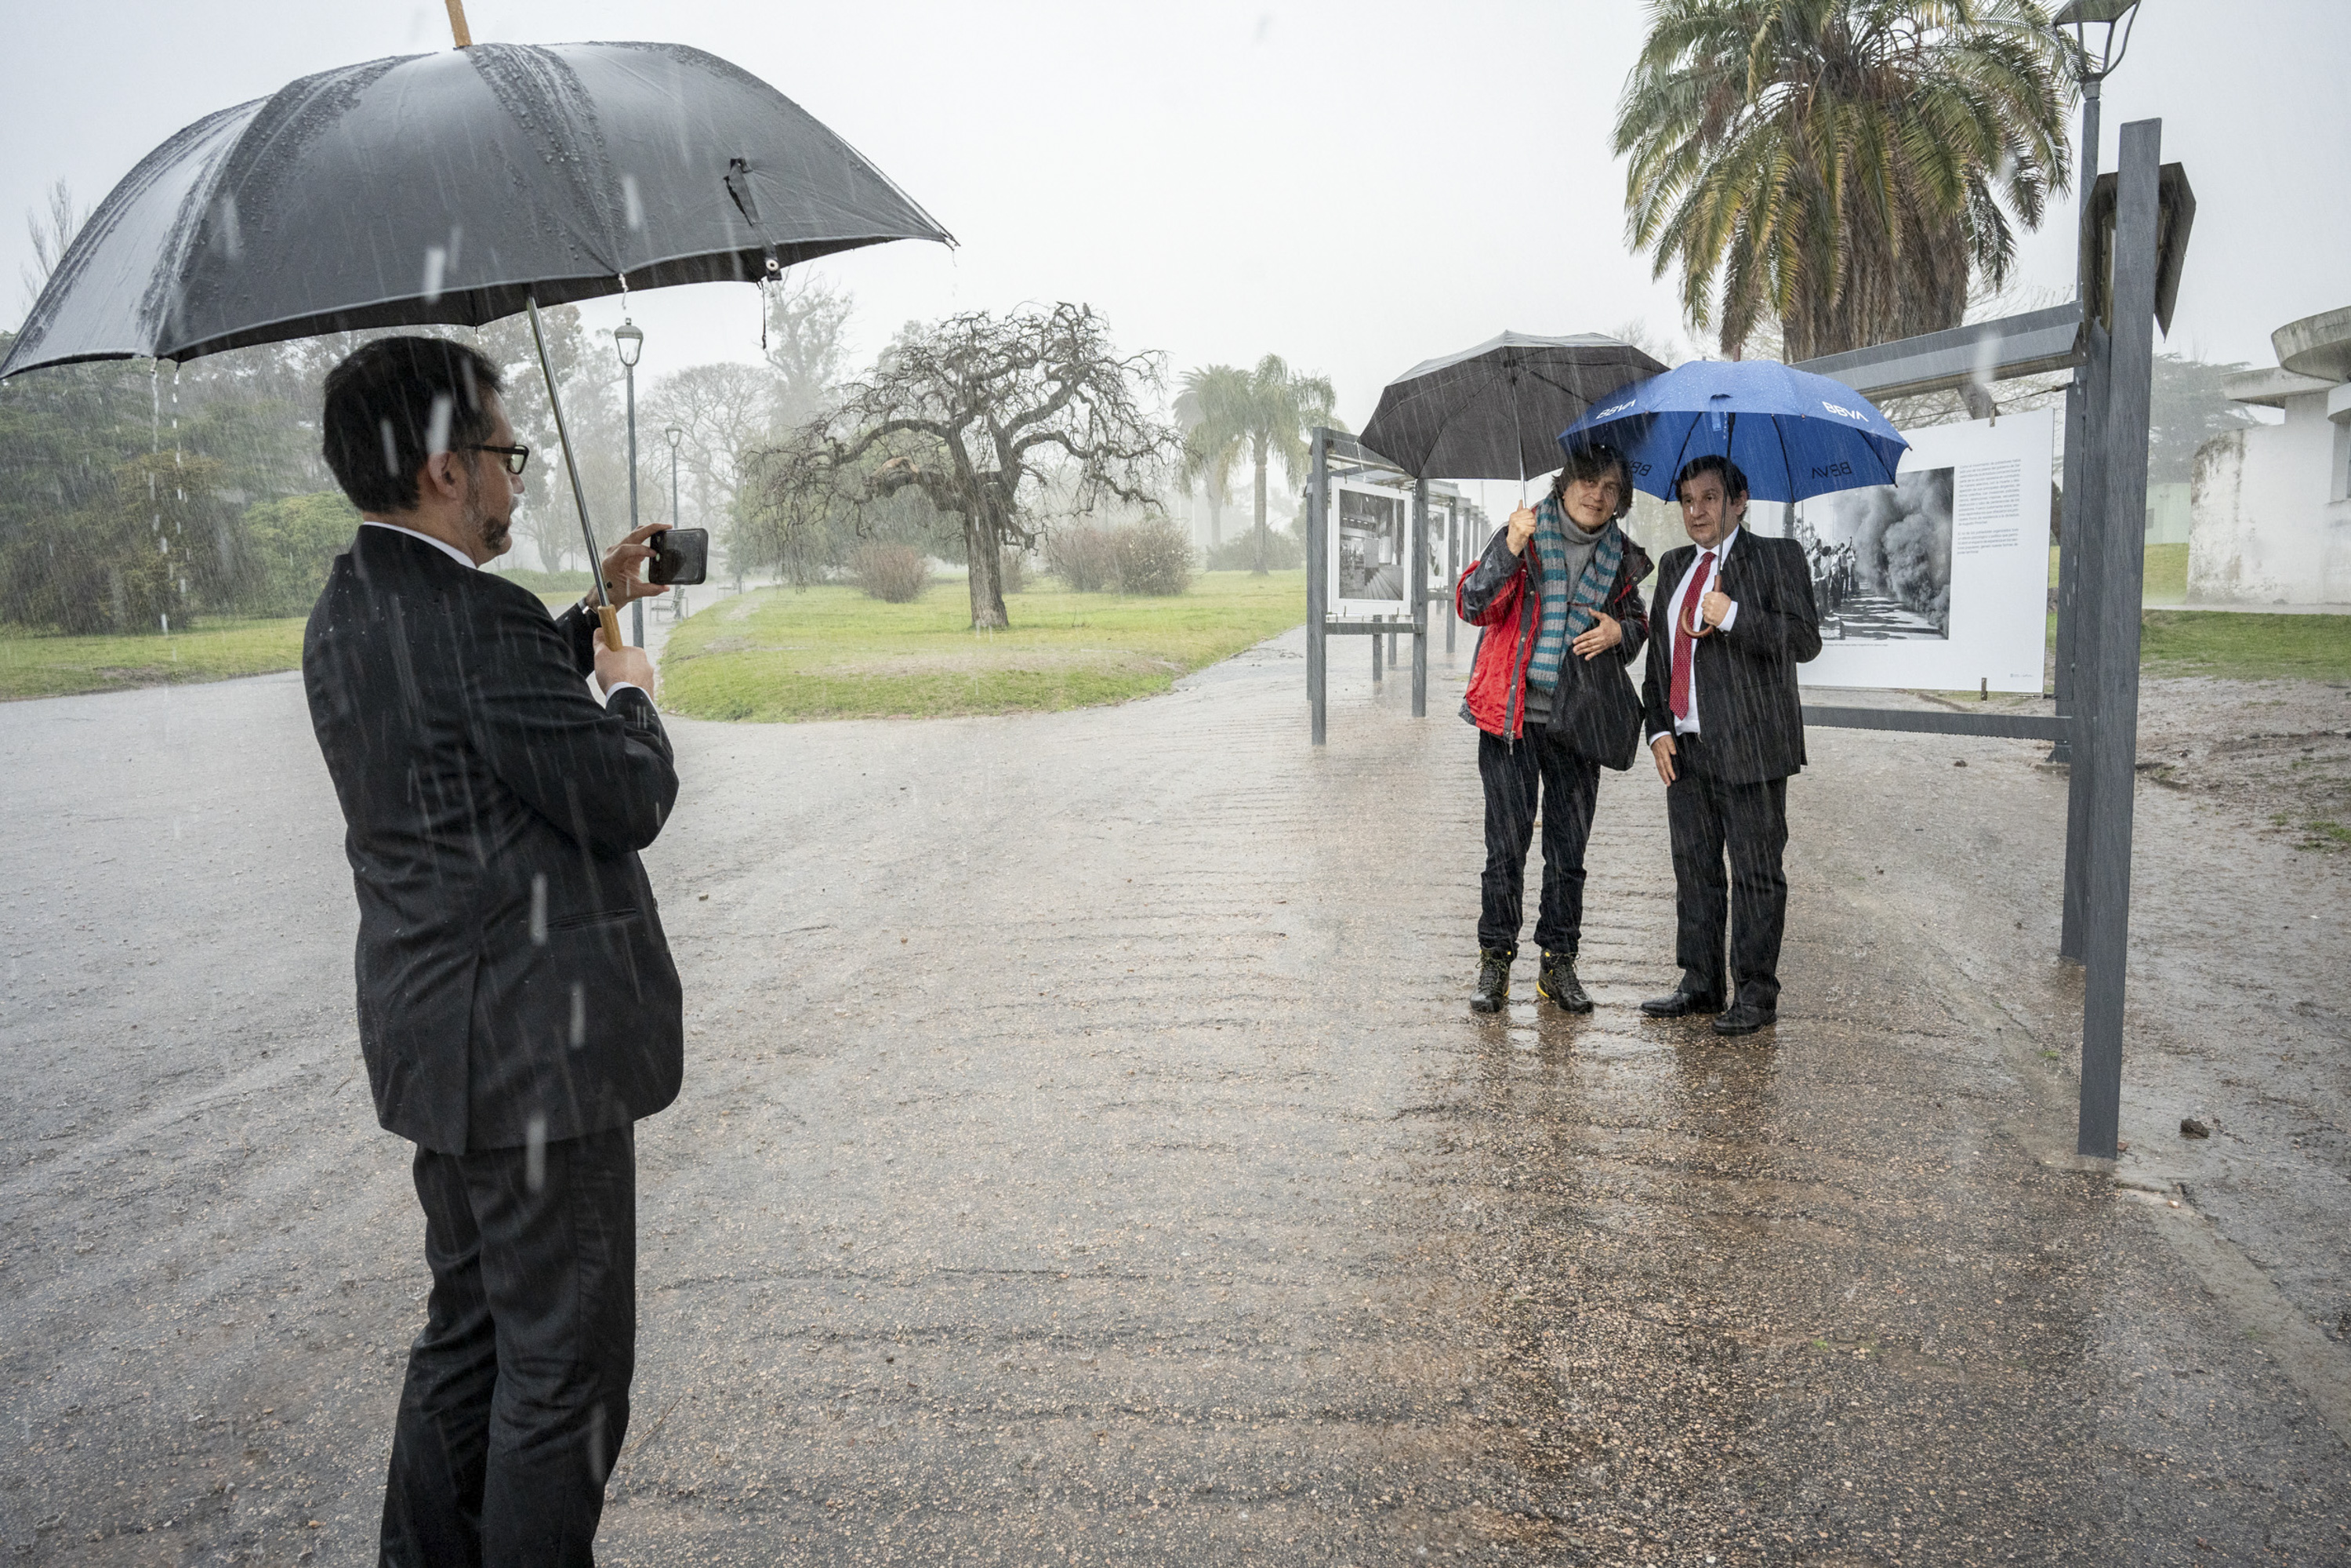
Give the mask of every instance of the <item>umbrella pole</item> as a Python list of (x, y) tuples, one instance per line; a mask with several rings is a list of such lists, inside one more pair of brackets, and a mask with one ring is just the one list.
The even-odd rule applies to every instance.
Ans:
[(607, 647), (616, 651), (622, 646), (616, 610), (602, 570), (601, 559), (590, 529), (587, 505), (543, 335), (539, 312), (534, 297), (527, 297), (527, 307), (540, 367), (554, 414), (558, 435), (570, 483), (599, 600), (596, 608)]
[(1513, 416), (1514, 445), (1516, 449), (1520, 489), (1519, 503), (1522, 508), (1526, 503), (1526, 470), (1523, 445), (1522, 425), (1518, 395), (1518, 373), (1514, 368), (1511, 376), (1510, 384)]

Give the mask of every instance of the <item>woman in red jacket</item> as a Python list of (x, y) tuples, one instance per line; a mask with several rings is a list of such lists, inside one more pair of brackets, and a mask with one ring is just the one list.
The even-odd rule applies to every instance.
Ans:
[(1639, 705), (1627, 672), (1646, 641), (1647, 619), (1637, 588), (1652, 569), (1648, 556), (1618, 526), (1631, 506), (1630, 469), (1623, 455), (1609, 446), (1572, 449), (1547, 497), (1536, 508), (1519, 507), (1457, 585), (1460, 616), (1482, 628), (1462, 712), (1479, 728), (1487, 859), (1481, 883), (1480, 969), (1472, 1010), (1492, 1014), (1504, 1006), (1521, 921), (1525, 861), (1538, 814), (1543, 822), (1543, 882), (1536, 934), (1542, 953), (1537, 993), (1578, 1014), (1593, 1006), (1575, 976), (1588, 841), (1601, 766), (1626, 769), (1638, 751)]

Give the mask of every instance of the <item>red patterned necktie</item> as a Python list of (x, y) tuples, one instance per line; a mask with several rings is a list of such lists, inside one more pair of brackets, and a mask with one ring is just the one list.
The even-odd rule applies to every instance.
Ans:
[(1711, 549), (1704, 552), (1692, 570), (1689, 588), (1686, 590), (1684, 612), (1675, 617), (1673, 652), (1669, 690), (1669, 706), (1677, 719), (1687, 719), (1690, 713), (1690, 676), (1693, 642), (1702, 617), (1701, 600), (1716, 554)]

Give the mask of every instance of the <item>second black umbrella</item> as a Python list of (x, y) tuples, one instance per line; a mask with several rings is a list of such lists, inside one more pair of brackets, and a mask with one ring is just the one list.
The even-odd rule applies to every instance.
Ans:
[(1663, 372), (1666, 367), (1636, 347), (1600, 334), (1547, 337), (1507, 331), (1489, 341), (1455, 354), (1424, 361), (1387, 385), (1359, 441), (1419, 478), (1520, 478), (1559, 466), (1558, 434), (1598, 401), (1625, 385)]

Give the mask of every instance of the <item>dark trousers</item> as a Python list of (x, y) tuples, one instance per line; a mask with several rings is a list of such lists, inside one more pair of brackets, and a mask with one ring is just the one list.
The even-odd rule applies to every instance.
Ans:
[(1480, 948), (1515, 949), (1522, 919), (1524, 870), (1539, 806), (1542, 827), (1543, 880), (1535, 937), (1541, 949), (1573, 954), (1578, 950), (1585, 879), (1585, 852), (1596, 800), (1599, 764), (1581, 756), (1545, 727), (1529, 725), (1514, 745), (1493, 734), (1480, 732), (1479, 759), (1485, 802), (1486, 863), (1481, 880)]
[[(1733, 784), (1710, 773), (1703, 736), (1677, 737), (1677, 776), (1667, 790), (1668, 826), (1677, 889), (1677, 955), (1687, 988), (1774, 1009), (1780, 988), (1775, 971), (1783, 931), (1787, 885), (1782, 863), (1786, 839), (1785, 779)], [(1729, 975), (1736, 991), (1726, 991), (1724, 965), (1726, 916), (1729, 931)]]
[(414, 1182), (426, 1219), (426, 1251), (433, 1276), (427, 1325), (412, 1348), (389, 1470), (381, 1533), (381, 1563), (402, 1568), (523, 1564), (590, 1565), (607, 1479), (626, 1432), (633, 1362), (635, 1245), (633, 1127), (546, 1144), (538, 1155), (520, 1147), (455, 1155), (418, 1149)]

